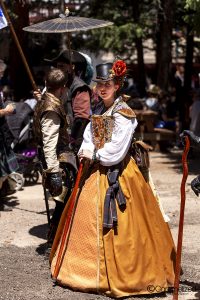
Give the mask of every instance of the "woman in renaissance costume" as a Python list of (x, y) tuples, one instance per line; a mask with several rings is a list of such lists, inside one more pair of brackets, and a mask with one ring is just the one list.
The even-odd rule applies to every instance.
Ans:
[(155, 197), (150, 186), (143, 177), (129, 151), (137, 122), (135, 114), (119, 95), (119, 91), (126, 71), (126, 64), (120, 60), (113, 63), (101, 64), (96, 67), (96, 90), (103, 103), (98, 106), (98, 114), (92, 116), (91, 121), (87, 126), (84, 133), (84, 139), (78, 154), (83, 170), (78, 189), (73, 192), (63, 213), (52, 248), (50, 258), (52, 277), (60, 284), (84, 292), (95, 292), (118, 298), (132, 295), (147, 294), (162, 292), (173, 286), (174, 280), (175, 256), (175, 248), (169, 228), (162, 215)]

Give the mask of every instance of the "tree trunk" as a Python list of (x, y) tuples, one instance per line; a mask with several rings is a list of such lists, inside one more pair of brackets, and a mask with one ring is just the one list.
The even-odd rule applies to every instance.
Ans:
[[(138, 90), (141, 97), (144, 97), (145, 95), (146, 79), (145, 70), (144, 57), (143, 48), (143, 44), (142, 37), (138, 36), (135, 39), (135, 44), (137, 52), (137, 56), (138, 78)], [(133, 18), (136, 24), (139, 22), (141, 12), (140, 9), (140, 4), (138, 1), (134, 1), (131, 6), (132, 6), (132, 8)]]
[(146, 79), (145, 72), (145, 68), (143, 52), (143, 47), (142, 38), (136, 38), (135, 43), (137, 51), (137, 55), (138, 69), (138, 89), (141, 97), (144, 97), (145, 95)]
[(171, 59), (171, 47), (172, 31), (173, 9), (174, 0), (161, 0), (162, 11), (159, 12), (159, 28), (157, 44), (157, 51), (156, 56), (157, 60), (156, 65), (157, 63), (157, 84), (162, 90), (166, 91), (168, 90), (169, 80), (170, 69)]

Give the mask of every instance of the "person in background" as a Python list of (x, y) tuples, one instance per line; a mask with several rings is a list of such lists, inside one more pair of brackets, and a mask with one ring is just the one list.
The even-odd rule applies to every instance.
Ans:
[[(163, 92), (159, 87), (153, 84), (151, 84), (147, 92), (148, 92), (148, 96), (145, 102), (146, 109), (152, 110), (153, 111), (157, 114), (154, 121), (154, 126), (155, 128), (166, 129), (171, 130), (177, 133), (178, 133), (179, 128), (179, 124), (177, 116), (172, 112), (172, 103), (170, 98), (168, 94)], [(164, 148), (168, 146), (163, 144)]]
[(48, 235), (48, 240), (49, 246), (53, 241), (54, 237), (60, 217), (67, 200), (66, 186), (65, 186), (67, 179), (66, 180), (65, 164), (70, 160), (72, 164), (75, 159), (71, 153), (69, 147), (69, 137), (67, 128), (68, 126), (63, 103), (61, 99), (63, 95), (66, 91), (68, 80), (67, 74), (56, 68), (49, 71), (46, 76), (46, 91), (42, 96), (41, 101), (37, 102), (35, 109), (33, 126), (36, 142), (37, 140), (39, 159), (41, 160), (43, 169), (43, 182), (44, 188), (48, 190), (55, 201), (55, 208), (51, 220)]
[[(82, 142), (84, 129), (88, 123), (91, 112), (91, 91), (90, 87), (86, 84), (84, 80), (87, 80), (88, 84), (90, 82), (93, 74), (93, 69), (90, 63), (89, 58), (78, 52), (72, 49), (70, 54), (68, 50), (62, 50), (55, 58), (51, 59), (44, 59), (49, 63), (55, 68), (62, 70), (66, 75), (68, 77), (67, 86), (61, 97), (62, 97), (63, 106), (66, 114), (67, 124), (68, 124), (67, 129), (69, 136), (69, 143), (71, 155), (65, 165), (67, 166), (65, 172), (69, 175), (67, 182), (68, 187), (66, 187), (69, 191), (74, 184), (76, 175), (78, 161), (74, 158), (74, 154), (76, 155)], [(50, 229), (49, 240), (53, 240), (55, 229), (57, 225), (57, 221), (56, 221), (56, 225), (51, 226), (53, 234)], [(42, 92), (34, 92), (34, 96), (38, 101), (41, 100), (41, 97), (45, 90), (41, 93)], [(63, 208), (59, 204), (56, 206), (60, 206), (59, 212), (56, 218), (58, 221)]]
[(91, 90), (88, 84), (90, 83), (93, 75), (93, 68), (91, 62), (91, 60), (89, 56), (75, 50), (71, 50), (71, 61), (69, 50), (63, 50), (54, 58), (50, 60), (45, 59), (54, 66), (58, 68), (67, 73), (69, 78), (68, 87), (69, 88), (66, 94), (63, 95), (64, 99), (64, 104), (66, 112), (69, 118), (70, 128), (71, 146), (73, 150), (77, 153), (82, 142), (84, 129), (88, 123), (91, 112)]
[(120, 60), (111, 63), (96, 65), (96, 91), (104, 103), (96, 115), (91, 115), (91, 121), (85, 129), (83, 142), (77, 154), (83, 166), (83, 170), (78, 190), (73, 192), (69, 200), (69, 205), (65, 206), (50, 255), (51, 269), (53, 279), (65, 286), (85, 292), (95, 292), (118, 298), (134, 295), (139, 295), (157, 293), (156, 288), (152, 291), (147, 288), (161, 286), (167, 289), (174, 286), (175, 250), (171, 234), (168, 226), (165, 222), (151, 188), (142, 175), (129, 151), (137, 123), (135, 113), (126, 103), (120, 95), (120, 91), (126, 72), (126, 65), (124, 61)]
[[(70, 142), (72, 150), (77, 153), (82, 141), (83, 137), (83, 133), (85, 128), (88, 123), (91, 112), (91, 90), (89, 86), (93, 75), (93, 69), (90, 57), (83, 53), (73, 50), (69, 54), (69, 50), (62, 50), (57, 56), (52, 59), (45, 59), (46, 62), (59, 69), (66, 73), (69, 78), (68, 83), (68, 89), (65, 94), (62, 95), (63, 99), (65, 111), (67, 115), (69, 127), (68, 130), (70, 134), (71, 141)], [(35, 91), (34, 96), (37, 100), (37, 101), (41, 99), (41, 91)]]
[(185, 96), (184, 83), (184, 72), (185, 74), (184, 66), (180, 64), (177, 64), (176, 66), (176, 70), (174, 76), (174, 85), (175, 89), (176, 97), (175, 101), (179, 119), (178, 120), (180, 125), (180, 129), (181, 131), (185, 123), (185, 107), (184, 100)]
[[(17, 171), (18, 167), (18, 164), (17, 159), (11, 147), (12, 141), (13, 143), (14, 138), (9, 128), (6, 120), (6, 116), (8, 116), (14, 113), (15, 113), (15, 107), (14, 103), (8, 103), (6, 106), (4, 103), (3, 93), (0, 89), (0, 193), (2, 192), (2, 188), (3, 184), (7, 178), (7, 176), (13, 172)], [(0, 79), (1, 79), (4, 73), (6, 66), (3, 61), (0, 61)], [(10, 208), (1, 202), (0, 203), (0, 209), (3, 210), (10, 210)], [(4, 195), (0, 194), (1, 198), (2, 197)]]
[(24, 150), (27, 146), (31, 145), (33, 141), (32, 130), (31, 128), (32, 124), (32, 120), (34, 112), (34, 108), (37, 101), (34, 99), (27, 99), (24, 101), (16, 102), (15, 107), (16, 105), (16, 111), (15, 115), (13, 115), (7, 116), (7, 122), (10, 129), (14, 137), (13, 146), (14, 151), (17, 152), (21, 150)]
[(194, 89), (192, 92), (192, 100), (193, 102), (191, 106), (190, 107), (189, 113), (190, 119), (190, 131), (191, 131), (196, 135), (200, 135), (200, 89)]
[(150, 84), (150, 85), (147, 91), (147, 97), (145, 101), (145, 105), (146, 109), (152, 110), (156, 112), (159, 112), (160, 105), (159, 102), (159, 98), (161, 95), (161, 91), (159, 87), (154, 84)]

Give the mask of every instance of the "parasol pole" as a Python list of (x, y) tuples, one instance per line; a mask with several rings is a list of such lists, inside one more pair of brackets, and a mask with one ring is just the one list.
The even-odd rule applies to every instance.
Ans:
[[(72, 64), (72, 58), (71, 43), (71, 33), (69, 32), (67, 32), (67, 47), (69, 51), (69, 55), (70, 69), (71, 73), (73, 76), (74, 78), (74, 72)], [(64, 15), (65, 13), (65, 18), (68, 18), (70, 16), (70, 12), (67, 6), (65, 9)]]
[(181, 262), (182, 243), (183, 237), (183, 229), (184, 219), (185, 201), (185, 197), (186, 199), (185, 192), (185, 186), (188, 174), (187, 156), (189, 151), (190, 145), (190, 141), (188, 136), (186, 136), (185, 139), (185, 145), (182, 157), (183, 175), (181, 185), (181, 200), (180, 209), (179, 226), (178, 237), (177, 250), (176, 259), (175, 278), (174, 283), (173, 300), (178, 300), (179, 282), (180, 278)]
[(38, 89), (35, 82), (31, 72), (28, 64), (22, 49), (17, 36), (16, 34), (13, 26), (9, 16), (5, 5), (3, 1), (4, 0), (0, 0), (1, 7), (6, 19), (9, 26), (15, 42), (20, 54), (25, 67), (31, 82), (33, 89), (34, 90), (38, 90)]
[(71, 73), (73, 73), (72, 60), (71, 45), (71, 36), (70, 32), (67, 32), (67, 47), (69, 51), (69, 55), (70, 65)]

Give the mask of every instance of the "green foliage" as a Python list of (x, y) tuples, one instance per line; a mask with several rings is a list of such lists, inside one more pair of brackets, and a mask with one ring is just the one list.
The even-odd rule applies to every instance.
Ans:
[(191, 9), (195, 11), (200, 11), (200, 1), (198, 0), (186, 0), (185, 7), (187, 9)]
[(113, 21), (114, 25), (109, 27), (86, 32), (87, 37), (84, 41), (85, 46), (94, 52), (98, 53), (100, 49), (106, 51), (111, 51), (115, 54), (125, 55), (129, 57), (135, 52), (135, 44), (134, 42), (136, 38), (145, 38), (149, 36), (152, 31), (154, 31), (157, 24), (157, 14), (158, 0), (149, 1), (147, 0), (140, 1), (134, 0), (126, 0), (122, 1), (116, 0), (102, 0), (101, 2), (94, 0), (86, 0), (80, 9), (79, 15), (82, 16)]
[(186, 0), (185, 4), (185, 8), (187, 12), (187, 15), (185, 15), (184, 20), (189, 24), (193, 31), (197, 33), (198, 34), (200, 34), (200, 1), (198, 0)]

